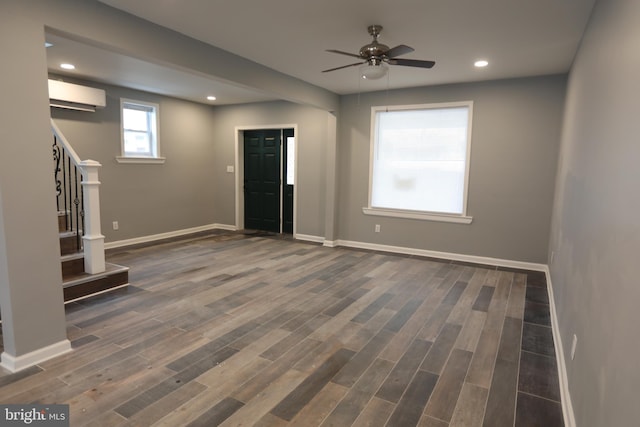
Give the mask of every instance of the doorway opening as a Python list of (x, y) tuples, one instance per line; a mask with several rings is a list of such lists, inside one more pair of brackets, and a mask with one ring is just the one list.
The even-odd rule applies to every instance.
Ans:
[(236, 129), (236, 225), (238, 229), (263, 231), (275, 233), (295, 234), (296, 162), (297, 155), (295, 133), (295, 126), (279, 126), (275, 127), (246, 128)]

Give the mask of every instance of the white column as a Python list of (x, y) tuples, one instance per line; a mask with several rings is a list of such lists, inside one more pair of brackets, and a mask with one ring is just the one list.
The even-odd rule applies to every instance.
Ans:
[(101, 233), (99, 192), (100, 182), (98, 178), (98, 170), (101, 166), (101, 163), (91, 160), (86, 160), (79, 163), (83, 177), (82, 183), (84, 203), (84, 230), (83, 243), (85, 271), (90, 274), (100, 273), (105, 271), (104, 237)]
[(326, 112), (327, 120), (326, 149), (326, 162), (325, 169), (326, 173), (325, 182), (325, 226), (323, 246), (330, 247), (335, 247), (337, 243), (336, 224), (338, 196), (337, 187), (337, 164), (338, 160), (337, 155), (337, 118), (332, 112)]

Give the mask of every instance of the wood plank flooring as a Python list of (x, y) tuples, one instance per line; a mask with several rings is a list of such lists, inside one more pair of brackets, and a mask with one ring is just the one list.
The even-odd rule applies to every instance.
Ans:
[(75, 351), (15, 374), (0, 372), (0, 403), (69, 403), (71, 426), (389, 426), (396, 427), (423, 426), (563, 426), (560, 395), (544, 274), (368, 251), (323, 247), (267, 235), (218, 232), (183, 240), (111, 252), (108, 260), (130, 267), (130, 288), (67, 305), (67, 331)]

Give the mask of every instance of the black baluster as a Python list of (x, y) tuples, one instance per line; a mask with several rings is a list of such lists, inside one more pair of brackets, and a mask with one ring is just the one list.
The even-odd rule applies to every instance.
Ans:
[(67, 161), (66, 179), (67, 183), (67, 190), (68, 196), (67, 205), (69, 213), (70, 220), (69, 221), (70, 226), (69, 231), (74, 231), (74, 225), (73, 218), (74, 220), (73, 209), (73, 189), (71, 177), (71, 159), (67, 154), (65, 157)]
[(53, 150), (54, 168), (54, 177), (56, 188), (56, 202), (57, 210), (60, 211), (60, 198), (62, 191), (62, 184), (60, 180), (59, 173), (61, 171), (60, 167), (61, 157), (60, 148), (57, 142), (57, 138), (54, 134)]
[(71, 228), (70, 219), (70, 214), (67, 197), (67, 187), (68, 189), (67, 183), (66, 166), (67, 160), (66, 151), (63, 147), (62, 152), (62, 173), (63, 183), (62, 187), (63, 193), (63, 204), (65, 215), (65, 228), (68, 232)]

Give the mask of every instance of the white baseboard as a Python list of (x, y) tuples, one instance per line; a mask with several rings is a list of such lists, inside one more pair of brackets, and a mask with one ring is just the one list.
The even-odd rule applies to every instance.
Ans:
[(317, 243), (324, 243), (325, 239), (321, 236), (319, 236), (300, 234), (299, 233), (294, 235), (294, 238), (300, 240), (312, 242)]
[(343, 240), (335, 241), (336, 246), (341, 246), (380, 251), (438, 258), (455, 261), (459, 261), (503, 267), (536, 271), (546, 271), (546, 265), (542, 264), (502, 259), (444, 252), (404, 247)]
[(213, 225), (212, 223), (213, 229), (218, 229), (230, 231), (238, 231), (238, 229), (235, 225), (225, 224), (214, 223)]
[(551, 318), (552, 329), (558, 370), (562, 409), (564, 418), (564, 423), (566, 427), (576, 427), (575, 417), (572, 405), (568, 382), (567, 368), (564, 356), (564, 348), (562, 341), (556, 310), (552, 283), (548, 265), (545, 270), (546, 276)]
[(5, 352), (2, 353), (0, 366), (12, 372), (16, 372), (45, 361), (57, 356), (65, 354), (72, 351), (71, 342), (67, 339), (20, 356), (13, 356)]
[(332, 247), (330, 248), (336, 247), (338, 246), (337, 241), (333, 241), (325, 240), (323, 242), (323, 246), (328, 247)]
[(233, 225), (219, 224), (215, 223), (202, 226), (162, 233), (153, 235), (143, 236), (136, 238), (122, 240), (110, 242), (106, 242), (104, 245), (105, 249), (109, 249), (122, 247), (139, 244), (152, 242), (165, 239), (183, 236), (200, 232), (217, 229), (233, 231), (238, 229)]
[[(361, 242), (345, 240), (326, 240), (321, 236), (302, 234), (294, 234), (295, 239), (317, 243), (321, 243), (326, 247), (336, 247), (340, 246), (380, 251), (438, 258), (449, 260), (491, 265), (503, 267), (537, 271), (547, 271), (545, 264), (534, 263), (494, 258), (435, 251), (429, 250)], [(207, 225), (164, 233), (105, 243), (105, 249), (109, 249), (145, 243), (217, 229), (233, 231), (237, 231), (237, 226), (215, 223)]]

